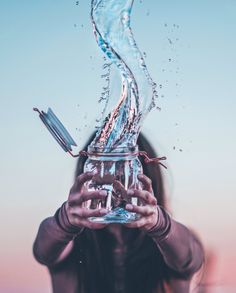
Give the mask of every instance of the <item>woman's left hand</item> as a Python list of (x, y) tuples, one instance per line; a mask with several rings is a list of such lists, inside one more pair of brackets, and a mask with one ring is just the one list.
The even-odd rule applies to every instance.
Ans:
[(156, 225), (158, 218), (157, 200), (153, 193), (151, 180), (146, 176), (144, 175), (140, 175), (139, 174), (138, 179), (142, 182), (144, 190), (140, 190), (132, 189), (127, 191), (128, 196), (132, 197), (136, 197), (143, 202), (143, 206), (137, 206), (132, 204), (128, 204), (124, 207), (127, 211), (134, 212), (140, 215), (139, 219), (135, 221), (130, 223), (124, 224), (126, 227), (133, 228), (139, 228), (145, 231), (149, 231), (150, 230)]

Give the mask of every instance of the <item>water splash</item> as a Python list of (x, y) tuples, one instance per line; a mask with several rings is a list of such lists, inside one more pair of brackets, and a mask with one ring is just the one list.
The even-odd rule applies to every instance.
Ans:
[(110, 60), (116, 65), (120, 72), (122, 84), (121, 87), (121, 94), (116, 106), (108, 115), (105, 119), (102, 125), (98, 131), (95, 139), (92, 144), (99, 147), (107, 147), (111, 148), (132, 146), (136, 145), (137, 138), (144, 119), (155, 105), (157, 95), (156, 88), (156, 84), (152, 79), (147, 69), (143, 55), (139, 49), (134, 38), (130, 25), (130, 18), (134, 0), (92, 0), (91, 7), (91, 18), (97, 43)]
[[(105, 105), (104, 106), (101, 114), (101, 118), (100, 119), (96, 119), (96, 122), (101, 124), (101, 120), (102, 122), (104, 120), (106, 111), (108, 107), (108, 104), (110, 96), (110, 82), (111, 70), (112, 62), (108, 63), (106, 57), (104, 57), (104, 59), (103, 70), (105, 71), (101, 76), (101, 78), (105, 80), (105, 85), (103, 86), (101, 95), (98, 101), (98, 103), (100, 103), (104, 102)], [(100, 128), (99, 126), (98, 129)]]

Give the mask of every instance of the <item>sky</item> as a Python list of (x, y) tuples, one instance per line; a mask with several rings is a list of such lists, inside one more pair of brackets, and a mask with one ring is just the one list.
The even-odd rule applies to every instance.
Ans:
[[(67, 198), (73, 179), (75, 160), (64, 153), (49, 135), (32, 108), (37, 107), (45, 111), (50, 106), (78, 143), (78, 152), (94, 128), (96, 119), (102, 111), (102, 105), (98, 103), (104, 82), (100, 77), (103, 73), (103, 54), (96, 44), (90, 20), (90, 0), (73, 1), (69, 0), (13, 1), (0, 0), (0, 50), (1, 152), (0, 176), (1, 216), (0, 227), (2, 234), (0, 260), (0, 292), (9, 293), (50, 292), (50, 280), (46, 269), (35, 261), (32, 255), (32, 245), (41, 221), (54, 213)], [(236, 113), (236, 37), (236, 0), (163, 1), (155, 0), (136, 1), (132, 10), (131, 24), (138, 46), (146, 56), (146, 63), (152, 77), (158, 84), (159, 104), (161, 111), (153, 110), (146, 119), (142, 129), (160, 154), (167, 157), (168, 171), (163, 170), (170, 208), (174, 218), (194, 230), (203, 241), (209, 260), (209, 273), (206, 281), (211, 285), (208, 292), (235, 292), (236, 285), (234, 275), (236, 259), (235, 240), (236, 217), (234, 211), (235, 197), (235, 157), (236, 141), (235, 137)], [(114, 77), (112, 85), (116, 94), (117, 81)], [(117, 73), (114, 67), (112, 73), (115, 78)]]

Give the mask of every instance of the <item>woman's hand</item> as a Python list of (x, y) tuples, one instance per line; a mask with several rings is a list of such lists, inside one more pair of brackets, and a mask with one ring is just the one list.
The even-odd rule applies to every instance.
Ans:
[(127, 211), (134, 212), (140, 215), (139, 219), (135, 221), (130, 223), (124, 224), (126, 227), (133, 228), (139, 228), (145, 231), (149, 231), (150, 230), (156, 225), (158, 218), (157, 200), (154, 195), (153, 193), (151, 181), (147, 176), (143, 175), (139, 175), (138, 178), (142, 183), (144, 188), (144, 190), (128, 190), (127, 192), (128, 196), (133, 197), (137, 197), (143, 204), (142, 206), (138, 206), (130, 204), (127, 204), (125, 208), (126, 208)]
[(97, 217), (104, 216), (108, 211), (105, 209), (89, 209), (84, 206), (84, 202), (88, 200), (95, 199), (99, 199), (101, 200), (106, 198), (107, 192), (103, 190), (97, 191), (87, 191), (84, 187), (84, 183), (90, 180), (94, 177), (94, 173), (83, 173), (77, 177), (75, 182), (70, 191), (68, 200), (65, 205), (68, 218), (71, 224), (80, 228), (84, 227), (92, 229), (99, 229), (103, 228), (108, 225), (106, 224), (97, 223), (89, 221), (88, 217)]

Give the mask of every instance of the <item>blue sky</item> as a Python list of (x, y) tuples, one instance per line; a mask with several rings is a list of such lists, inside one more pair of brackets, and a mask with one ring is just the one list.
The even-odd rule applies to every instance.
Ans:
[[(177, 217), (195, 228), (210, 246), (218, 248), (233, 246), (229, 235), (225, 241), (216, 240), (219, 232), (216, 227), (224, 231), (227, 226), (229, 231), (235, 221), (233, 217), (235, 202), (235, 157), (236, 141), (235, 137), (236, 113), (236, 37), (236, 0), (163, 1), (149, 0), (139, 1), (135, 0), (131, 21), (136, 40), (141, 50), (146, 52), (146, 63), (153, 78), (159, 86), (159, 104), (163, 110), (151, 112), (142, 128), (157, 148), (160, 155), (167, 155), (169, 169), (164, 173), (173, 211)], [(39, 279), (44, 276), (32, 259), (30, 248), (40, 220), (53, 213), (60, 204), (65, 200), (72, 181), (75, 162), (60, 149), (46, 131), (32, 108), (36, 106), (45, 111), (49, 105), (70, 131), (80, 148), (94, 127), (96, 118), (103, 108), (97, 102), (104, 84), (100, 77), (102, 73), (103, 56), (95, 41), (89, 17), (90, 1), (81, 0), (77, 6), (75, 1), (66, 0), (16, 1), (6, 1), (0, 0), (0, 85), (1, 119), (0, 131), (2, 136), (0, 173), (2, 180), (1, 188), (3, 213), (9, 223), (9, 228), (13, 229), (15, 224), (12, 218), (12, 212), (19, 218), (19, 224), (22, 229), (28, 228), (28, 233), (10, 236), (6, 245), (6, 257), (11, 254), (10, 247), (14, 247), (14, 237), (19, 236), (21, 244), (26, 243), (21, 253), (30, 263), (29, 268), (38, 273)], [(218, 216), (222, 209), (227, 210), (223, 215), (223, 224), (219, 222)], [(209, 217), (209, 206), (213, 207)]]

